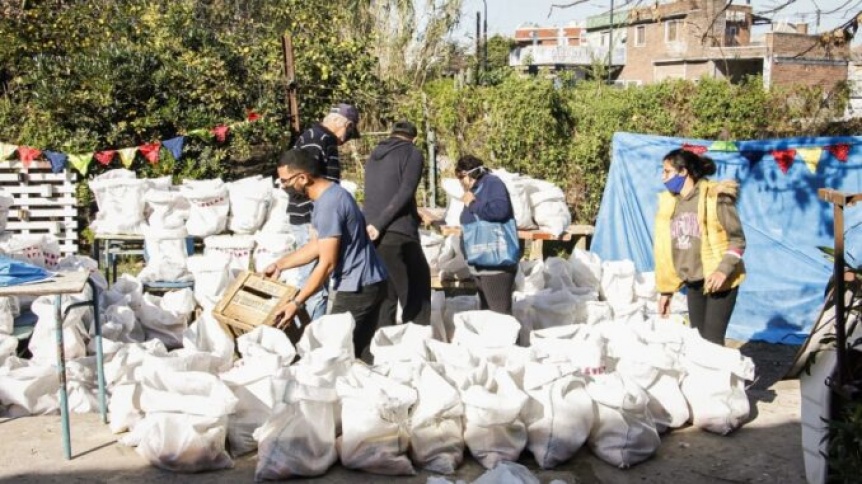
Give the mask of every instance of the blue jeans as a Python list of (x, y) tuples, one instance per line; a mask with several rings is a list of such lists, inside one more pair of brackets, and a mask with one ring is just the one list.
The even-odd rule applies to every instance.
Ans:
[[(312, 321), (320, 318), (325, 315), (327, 306), (328, 284), (330, 280), (327, 279), (320, 291), (311, 296), (305, 303), (305, 307)], [(309, 242), (311, 224), (292, 225), (293, 234), (298, 248), (303, 246)], [(299, 276), (299, 288), (304, 287), (310, 275), (316, 266), (318, 261), (314, 261), (298, 268)]]

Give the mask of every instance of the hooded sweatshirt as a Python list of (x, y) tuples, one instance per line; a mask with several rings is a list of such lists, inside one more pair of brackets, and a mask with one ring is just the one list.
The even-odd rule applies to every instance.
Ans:
[(418, 229), (420, 221), (415, 197), (424, 169), (424, 157), (421, 151), (416, 148), (411, 141), (396, 137), (390, 137), (379, 144), (370, 155), (365, 167), (364, 211), (368, 224), (372, 225), (381, 232), (381, 236), (387, 232), (400, 234), (419, 241)]

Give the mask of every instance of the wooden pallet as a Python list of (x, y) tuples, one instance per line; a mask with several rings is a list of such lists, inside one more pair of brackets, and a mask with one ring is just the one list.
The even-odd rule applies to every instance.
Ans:
[(27, 234), (52, 235), (57, 238), (63, 255), (78, 254), (79, 228), (79, 212), (76, 192), (77, 174), (68, 169), (61, 173), (55, 174), (51, 172), (50, 164), (46, 162), (33, 161), (27, 170), (19, 160), (10, 162), (0, 162), (0, 190), (13, 197), (14, 201), (9, 210), (6, 232), (14, 234)]
[[(228, 334), (235, 338), (262, 325), (275, 326), (275, 317), (279, 307), (286, 303), (298, 293), (298, 289), (278, 282), (266, 279), (262, 275), (246, 271), (240, 274), (225, 292), (223, 297), (213, 310), (212, 314), (217, 319)], [(301, 322), (299, 327), (292, 323), (288, 327), (286, 331), (289, 338), (294, 344), (298, 342), (301, 335), (310, 320), (306, 311), (301, 309), (298, 316)]]

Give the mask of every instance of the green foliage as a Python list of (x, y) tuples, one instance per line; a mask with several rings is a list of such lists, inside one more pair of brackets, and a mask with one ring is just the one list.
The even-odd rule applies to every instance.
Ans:
[(844, 483), (858, 482), (859, 477), (862, 473), (862, 402), (851, 402), (845, 403), (841, 417), (828, 421), (828, 461), (830, 473), (829, 482)]
[[(830, 120), (843, 111), (845, 97), (841, 93), (826, 98), (819, 89), (805, 87), (764, 89), (762, 79), (753, 77), (738, 85), (717, 79), (704, 78), (697, 82), (671, 81), (625, 89), (598, 81), (573, 82), (565, 75), (555, 80), (543, 72), (534, 77), (521, 77), (509, 71), (493, 84), (457, 89), (452, 80), (439, 80), (425, 85), (429, 114), (427, 120), (436, 131), (441, 154), (454, 158), (466, 153), (476, 154), (491, 165), (549, 180), (563, 187), (576, 220), (582, 223), (593, 223), (597, 215), (610, 163), (611, 142), (614, 132), (633, 132), (657, 135), (717, 139), (725, 133), (733, 140), (812, 135), (841, 131)], [(421, 115), (422, 93), (413, 93), (401, 106), (400, 112), (415, 120)]]

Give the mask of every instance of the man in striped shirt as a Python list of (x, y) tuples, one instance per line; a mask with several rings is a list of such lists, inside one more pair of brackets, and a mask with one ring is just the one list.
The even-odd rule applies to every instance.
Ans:
[[(358, 111), (353, 105), (343, 103), (334, 106), (321, 122), (314, 124), (299, 136), (294, 146), (314, 154), (322, 174), (328, 179), (337, 183), (341, 177), (341, 171), (338, 147), (351, 139), (359, 138), (360, 134), (358, 129), (359, 117)], [(311, 216), (313, 208), (311, 200), (307, 197), (294, 194), (289, 198), (288, 212), (297, 246), (301, 247), (310, 240)], [(313, 320), (325, 314), (327, 302), (327, 290), (325, 284), (322, 289), (306, 302), (307, 311)], [(300, 268), (299, 286), (302, 288), (315, 266), (314, 262)]]

